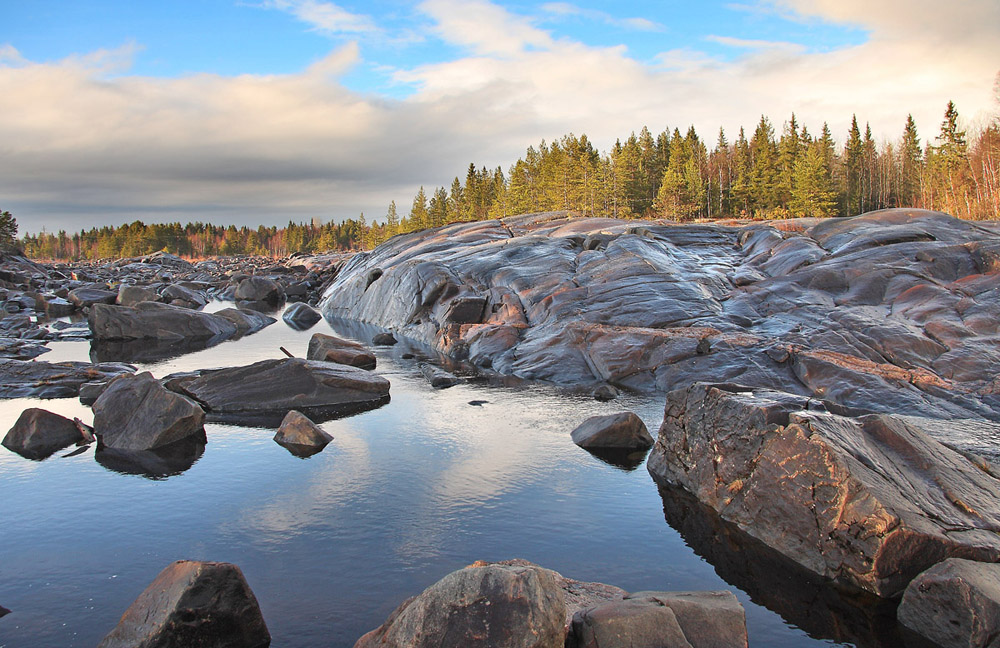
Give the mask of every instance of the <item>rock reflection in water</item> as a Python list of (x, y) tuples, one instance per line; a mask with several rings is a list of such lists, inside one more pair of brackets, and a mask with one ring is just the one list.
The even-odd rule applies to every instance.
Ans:
[(704, 506), (684, 490), (660, 487), (666, 522), (679, 533), (694, 552), (710, 563), (722, 579), (747, 593), (752, 601), (778, 614), (788, 623), (798, 627), (814, 638), (852, 644), (860, 648), (911, 648), (911, 643), (903, 640), (896, 618), (897, 601), (880, 599), (862, 591), (832, 584), (817, 577), (755, 539), (723, 521), (714, 510)]
[(148, 339), (121, 341), (99, 341), (95, 340), (91, 342), (90, 358), (94, 362), (117, 362), (150, 363), (177, 357), (193, 352), (200, 351), (217, 345), (229, 339), (234, 339), (234, 336), (217, 336), (207, 339), (164, 340)]
[(585, 449), (594, 457), (607, 464), (628, 472), (634, 471), (644, 463), (648, 450), (638, 450), (619, 448), (595, 448), (591, 449)]
[(203, 455), (207, 442), (206, 434), (203, 432), (192, 437), (153, 450), (141, 451), (129, 451), (99, 446), (95, 453), (96, 461), (108, 470), (122, 474), (137, 475), (153, 480), (162, 480), (182, 473), (191, 468)]

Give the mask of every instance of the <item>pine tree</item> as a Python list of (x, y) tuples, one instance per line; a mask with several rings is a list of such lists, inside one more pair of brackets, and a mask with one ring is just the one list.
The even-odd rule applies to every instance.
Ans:
[(17, 241), (16, 236), (18, 228), (17, 221), (9, 211), (2, 211), (0, 214), (0, 248), (12, 249), (17, 247)]
[(863, 207), (862, 187), (863, 159), (864, 154), (860, 131), (855, 114), (852, 118), (852, 123), (845, 148), (846, 168), (846, 215), (853, 216), (862, 213)]
[(422, 185), (414, 198), (408, 218), (407, 231), (415, 231), (424, 229), (428, 227), (428, 205), (425, 191)]
[(912, 115), (908, 115), (898, 153), (898, 187), (896, 195), (896, 205), (902, 207), (917, 207), (920, 203), (921, 187), (920, 189), (923, 161), (923, 157), (916, 126)]

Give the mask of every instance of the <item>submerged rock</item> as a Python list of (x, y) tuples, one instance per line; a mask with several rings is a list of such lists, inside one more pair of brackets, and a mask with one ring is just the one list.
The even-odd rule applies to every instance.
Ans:
[(700, 384), (668, 393), (663, 424), (648, 463), (649, 472), (660, 484), (684, 487), (727, 521), (813, 572), (886, 597), (897, 596), (918, 573), (950, 555), (992, 562), (1000, 560), (1000, 475), (987, 461), (942, 445), (920, 429), (948, 423), (886, 415), (840, 416), (822, 411), (822, 403), (791, 394), (736, 386)]
[(137, 375), (121, 377), (111, 382), (93, 404), (95, 432), (102, 446), (119, 450), (138, 451), (157, 449), (199, 434), (203, 434), (204, 411), (190, 399), (165, 389), (150, 373), (146, 372)]
[(289, 410), (296, 410), (317, 421), (375, 408), (389, 400), (389, 381), (368, 371), (337, 364), (293, 358), (260, 361), (246, 366), (204, 371), (169, 382), (170, 388), (193, 398), (203, 406), (210, 420), (239, 423), (277, 425)]
[(39, 460), (47, 458), (57, 451), (85, 439), (82, 432), (74, 421), (43, 409), (29, 408), (24, 410), (2, 441), (2, 445), (12, 451), (28, 459)]
[(326, 316), (366, 322), (434, 347), (437, 351), (507, 375), (571, 385), (609, 385), (641, 391), (666, 391), (700, 381), (731, 382), (816, 397), (855, 411), (904, 413), (935, 418), (1000, 418), (1000, 246), (997, 230), (931, 211), (886, 210), (852, 218), (790, 220), (734, 226), (571, 218), (565, 213), (532, 214), (495, 221), (463, 223), (402, 235), (348, 261), (326, 290), (321, 306)]
[(124, 613), (119, 623), (100, 643), (98, 648), (170, 648), (182, 646), (211, 646), (215, 648), (267, 648), (271, 638), (256, 599), (239, 567), (228, 563), (189, 561), (181, 560), (165, 568)]
[(310, 340), (307, 352), (307, 358), (311, 360), (319, 360), (338, 363), (365, 369), (374, 369), (376, 365), (376, 356), (360, 344), (322, 333), (315, 333)]
[(421, 373), (428, 381), (434, 389), (443, 389), (451, 387), (459, 383), (459, 379), (453, 374), (433, 365), (425, 364), (420, 367)]
[(922, 573), (907, 586), (898, 610), (899, 621), (907, 628), (945, 648), (994, 646), (1000, 633), (1000, 565), (950, 558)]
[(0, 398), (70, 398), (78, 396), (81, 387), (84, 383), (109, 379), (116, 376), (134, 372), (136, 367), (118, 363), (103, 363), (95, 364), (80, 362), (65, 362), (51, 363), (39, 361), (25, 361), (0, 358)]

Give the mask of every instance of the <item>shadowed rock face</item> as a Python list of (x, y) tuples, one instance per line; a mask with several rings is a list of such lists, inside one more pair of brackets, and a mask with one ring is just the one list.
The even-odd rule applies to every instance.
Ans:
[(992, 229), (931, 211), (886, 210), (848, 219), (804, 219), (739, 227), (569, 218), (563, 213), (537, 214), (499, 221), (462, 224), (396, 237), (373, 251), (353, 257), (325, 292), (322, 308), (328, 316), (357, 320), (396, 330), (448, 354), (504, 374), (565, 384), (609, 383), (643, 391), (668, 390), (698, 381), (727, 381), (818, 397), (853, 411), (899, 411), (937, 418), (1000, 417), (1000, 236)]
[(946, 422), (878, 414), (851, 418), (824, 412), (820, 402), (781, 392), (700, 383), (668, 393), (663, 425), (647, 465), (652, 476), (663, 485), (683, 487), (727, 521), (813, 572), (886, 597), (898, 595), (919, 572), (950, 556), (989, 562), (1000, 561), (1000, 480), (988, 462), (935, 441), (924, 429), (950, 425)]

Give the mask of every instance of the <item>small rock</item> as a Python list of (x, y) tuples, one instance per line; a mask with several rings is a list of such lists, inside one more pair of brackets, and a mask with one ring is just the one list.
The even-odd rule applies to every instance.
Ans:
[(425, 378), (429, 381), (434, 389), (443, 389), (451, 387), (458, 384), (459, 380), (456, 376), (444, 370), (432, 365), (422, 365), (421, 372)]
[(631, 412), (624, 412), (616, 414), (591, 417), (571, 432), (571, 436), (575, 444), (586, 449), (597, 448), (646, 449), (653, 445), (653, 440), (644, 423), (637, 415)]
[(372, 340), (372, 344), (379, 346), (391, 346), (396, 344), (397, 340), (393, 334), (389, 332), (383, 332), (375, 335)]
[(300, 446), (307, 446), (319, 448), (324, 447), (334, 438), (298, 411), (291, 410), (283, 419), (273, 439), (277, 443), (284, 445), (290, 444)]
[(338, 363), (365, 369), (375, 369), (377, 357), (360, 344), (333, 336), (320, 333), (316, 333), (311, 337), (307, 352), (307, 358), (311, 360), (319, 360)]
[(900, 623), (914, 632), (944, 647), (984, 647), (994, 645), (994, 638), (1000, 634), (1000, 564), (979, 562), (955, 558), (950, 558), (921, 573), (907, 586), (897, 613)]
[(101, 641), (98, 648), (170, 648), (180, 646), (211, 646), (215, 648), (263, 648), (269, 645), (271, 639), (257, 601), (239, 568), (229, 563), (178, 561), (164, 569), (125, 612), (117, 626)]
[(102, 445), (121, 450), (149, 450), (165, 446), (202, 432), (206, 413), (191, 399), (167, 390), (147, 372), (132, 376), (124, 376), (111, 382), (93, 405), (95, 431)]
[(10, 613), (12, 611), (2, 606), (0, 606), (0, 617), (2, 617)]
[(23, 411), (18, 419), (2, 441), (3, 446), (25, 458), (37, 460), (45, 459), (57, 451), (84, 439), (80, 430), (72, 420), (46, 410), (37, 408), (28, 408)]
[(613, 400), (618, 397), (619, 393), (618, 389), (611, 385), (607, 384), (602, 384), (593, 390), (593, 396), (596, 400), (604, 402)]
[(288, 307), (281, 318), (291, 327), (300, 330), (304, 330), (309, 328), (318, 322), (322, 317), (317, 311), (306, 304), (301, 302), (297, 302)]

